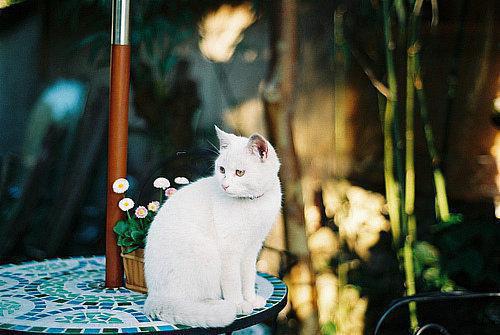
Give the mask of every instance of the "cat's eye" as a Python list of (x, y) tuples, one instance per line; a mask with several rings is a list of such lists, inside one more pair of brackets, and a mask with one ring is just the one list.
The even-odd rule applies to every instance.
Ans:
[(220, 166), (219, 169), (219, 170), (223, 175), (225, 172), (225, 171), (224, 167)]
[(236, 170), (235, 173), (238, 177), (242, 177), (245, 173), (245, 171), (243, 170)]

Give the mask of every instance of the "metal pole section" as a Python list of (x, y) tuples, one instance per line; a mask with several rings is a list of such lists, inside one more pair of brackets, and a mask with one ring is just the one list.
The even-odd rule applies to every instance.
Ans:
[(111, 40), (110, 81), (110, 98), (108, 146), (107, 193), (106, 232), (106, 287), (113, 288), (123, 286), (123, 268), (119, 248), (116, 243), (116, 236), (113, 230), (114, 224), (125, 216), (117, 206), (121, 196), (112, 191), (112, 184), (116, 179), (126, 177), (127, 163), (129, 82), (130, 78), (129, 16), (129, 0), (113, 0)]

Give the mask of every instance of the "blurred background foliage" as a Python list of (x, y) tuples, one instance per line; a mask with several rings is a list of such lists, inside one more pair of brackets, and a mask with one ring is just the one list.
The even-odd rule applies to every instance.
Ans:
[[(284, 188), (300, 189), (303, 197), (286, 202), (299, 206), (303, 232), (295, 242), (289, 233), (290, 209), (272, 232), (259, 259), (258, 269), (284, 277), (290, 288), (290, 304), (279, 320), (278, 334), (370, 334), (389, 301), (407, 294), (450, 290), (497, 291), (500, 285), (499, 232), (500, 202), (500, 136), (497, 129), (500, 104), (498, 41), (499, 8), (497, 2), (465, 0), (415, 1), (388, 0), (324, 1), (183, 1), (152, 0), (131, 2), (131, 41), (132, 45), (129, 165), (130, 195), (143, 204), (152, 198), (151, 180), (161, 175), (171, 179), (182, 174), (192, 180), (210, 173), (217, 143), (212, 128), (215, 123), (244, 136), (256, 131), (275, 137), (280, 151), (288, 149), (275, 122), (288, 114), (294, 160), (284, 160), (284, 169), (298, 173), (285, 176)], [(0, 258), (2, 263), (50, 257), (99, 254), (104, 252), (105, 151), (108, 107), (110, 0), (0, 1), (0, 217)], [(443, 320), (454, 320), (446, 310), (480, 323), (485, 334), (498, 328), (498, 306), (488, 301), (461, 307), (437, 304), (416, 309), (419, 323), (438, 315)], [(386, 332), (395, 334), (410, 327), (408, 309), (401, 309)], [(295, 38), (296, 55), (282, 47)], [(297, 255), (292, 246), (302, 243), (307, 255)], [(283, 36), (292, 27), (296, 35)], [(473, 328), (457, 328), (465, 334)], [(293, 93), (290, 99), (283, 88)]]

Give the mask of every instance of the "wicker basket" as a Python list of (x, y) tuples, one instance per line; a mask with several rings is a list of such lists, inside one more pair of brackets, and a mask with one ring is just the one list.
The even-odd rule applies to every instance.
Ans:
[(147, 293), (147, 289), (144, 276), (144, 249), (137, 249), (131, 253), (125, 254), (123, 252), (123, 247), (121, 255), (123, 262), (126, 279), (125, 287), (131, 290), (143, 293)]

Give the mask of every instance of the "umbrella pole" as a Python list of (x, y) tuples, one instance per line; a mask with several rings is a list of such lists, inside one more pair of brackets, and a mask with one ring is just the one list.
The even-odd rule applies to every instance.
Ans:
[(112, 184), (117, 178), (126, 178), (127, 162), (128, 128), (128, 112), (130, 68), (129, 21), (129, 0), (113, 0), (112, 18), (110, 74), (110, 98), (108, 144), (107, 194), (106, 227), (106, 278), (105, 283), (107, 288), (115, 288), (123, 285), (123, 268), (119, 249), (113, 228), (117, 221), (123, 218), (125, 214), (118, 208), (118, 203), (122, 196), (113, 192)]

